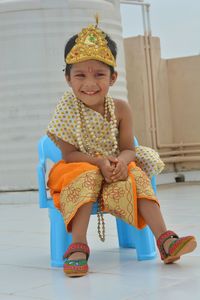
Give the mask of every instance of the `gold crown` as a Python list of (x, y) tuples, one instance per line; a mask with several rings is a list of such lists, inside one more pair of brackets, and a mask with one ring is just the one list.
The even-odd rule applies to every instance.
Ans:
[(87, 28), (83, 28), (81, 32), (79, 33), (77, 38), (73, 47), (66, 57), (66, 63), (69, 64), (74, 64), (80, 62), (81, 62), (92, 59), (100, 61), (105, 63), (111, 66), (116, 66), (116, 62), (114, 56), (113, 56), (111, 51), (107, 45), (106, 35), (97, 27), (98, 23), (97, 18), (96, 21), (96, 26), (90, 24)]

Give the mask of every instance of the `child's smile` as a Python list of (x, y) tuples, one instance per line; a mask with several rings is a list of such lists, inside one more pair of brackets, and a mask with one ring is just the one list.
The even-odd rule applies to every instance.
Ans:
[(117, 73), (111, 74), (110, 68), (105, 64), (99, 61), (95, 60), (89, 60), (81, 63), (73, 64), (70, 72), (70, 76), (67, 76), (67, 80), (73, 91), (76, 97), (89, 107), (97, 111), (101, 111), (104, 104), (104, 99), (108, 92), (109, 88), (115, 81), (117, 77)]

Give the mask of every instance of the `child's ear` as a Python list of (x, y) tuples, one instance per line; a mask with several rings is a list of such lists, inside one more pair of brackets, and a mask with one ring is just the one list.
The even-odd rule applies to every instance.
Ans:
[(69, 75), (65, 75), (66, 82), (67, 82), (69, 86), (71, 86), (71, 82), (70, 77)]
[(112, 73), (110, 80), (110, 86), (111, 86), (116, 82), (118, 75), (119, 74), (115, 71), (116, 72)]

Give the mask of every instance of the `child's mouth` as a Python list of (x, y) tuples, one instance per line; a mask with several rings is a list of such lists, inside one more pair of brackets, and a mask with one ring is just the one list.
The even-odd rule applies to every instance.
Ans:
[(83, 91), (81, 92), (89, 96), (95, 95), (95, 94), (99, 92), (97, 91)]

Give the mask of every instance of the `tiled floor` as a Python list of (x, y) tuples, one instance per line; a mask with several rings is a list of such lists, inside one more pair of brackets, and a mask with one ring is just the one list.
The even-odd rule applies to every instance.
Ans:
[[(164, 300), (185, 299), (196, 300), (200, 299), (200, 246), (194, 252), (184, 257), (174, 265), (164, 265), (158, 257), (154, 260), (138, 262), (134, 250), (118, 248), (115, 224), (114, 218), (106, 215), (106, 227), (107, 239), (104, 244), (98, 240), (96, 232), (96, 217), (92, 216), (89, 229), (89, 243), (92, 250), (90, 261), (90, 273), (86, 277), (73, 279), (67, 278), (59, 268), (50, 268), (49, 261), (49, 223), (47, 210), (37, 208), (37, 192), (10, 193), (0, 194), (0, 300), (27, 300), (31, 299), (66, 300), (100, 300), (104, 299), (117, 300)], [(200, 245), (200, 184), (177, 183), (179, 184), (163, 185), (158, 188), (158, 194), (168, 228), (176, 230), (178, 234), (195, 234)]]

